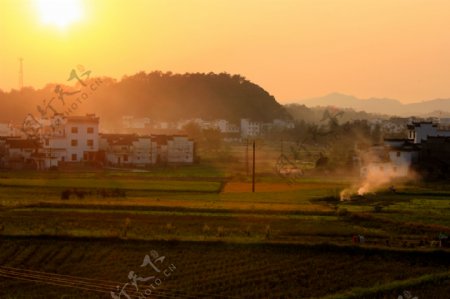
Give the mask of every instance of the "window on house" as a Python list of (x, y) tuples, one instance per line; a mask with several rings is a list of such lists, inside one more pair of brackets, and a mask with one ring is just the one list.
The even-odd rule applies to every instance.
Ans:
[(78, 133), (78, 127), (72, 127), (71, 129), (71, 133)]
[(87, 133), (91, 134), (94, 133), (94, 128), (92, 127), (88, 127), (87, 129)]
[(90, 140), (87, 140), (87, 146), (92, 147), (94, 145), (94, 141), (92, 139), (88, 139)]
[(123, 159), (125, 163), (126, 162), (128, 161), (128, 155), (124, 155)]
[(72, 161), (77, 161), (77, 154), (73, 154), (71, 155)]
[(88, 160), (88, 154), (86, 153), (84, 153), (83, 158), (84, 160)]
[(72, 140), (71, 141), (71, 146), (77, 146), (78, 144), (78, 140), (74, 139)]
[(399, 157), (401, 156), (401, 152), (399, 151), (397, 151), (396, 156)]

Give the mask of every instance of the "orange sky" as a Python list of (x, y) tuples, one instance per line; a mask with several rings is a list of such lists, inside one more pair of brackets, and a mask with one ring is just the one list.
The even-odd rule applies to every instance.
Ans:
[(55, 25), (44, 24), (32, 0), (0, 0), (0, 89), (7, 90), (18, 87), (19, 56), (24, 58), (25, 85), (39, 88), (49, 82), (64, 82), (73, 68), (80, 64), (91, 70), (93, 75), (106, 75), (118, 78), (143, 70), (148, 71), (157, 70), (177, 72), (218, 72), (239, 73), (263, 87), (283, 104), (297, 99), (319, 96), (332, 92), (340, 92), (362, 97), (388, 97), (410, 102), (450, 96), (450, 0), (127, 0), (81, 0), (83, 15), (82, 19), (62, 30)]

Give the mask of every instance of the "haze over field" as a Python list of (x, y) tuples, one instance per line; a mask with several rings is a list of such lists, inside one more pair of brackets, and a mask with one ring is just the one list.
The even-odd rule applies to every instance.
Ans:
[(1, 46), (0, 65), (0, 89), (7, 91), (18, 87), (19, 57), (24, 57), (24, 85), (40, 88), (49, 83), (65, 82), (69, 71), (80, 63), (98, 76), (110, 76), (119, 79), (125, 74), (130, 75), (143, 71), (163, 70), (178, 73), (194, 72), (240, 74), (264, 88), (282, 104), (298, 99), (316, 97), (335, 91), (363, 98), (394, 98), (406, 103), (438, 98), (450, 98), (450, 36), (447, 31), (450, 26), (450, 1), (444, 0), (411, 1), (403, 0), (276, 0), (216, 0), (165, 1), (147, 0), (128, 1), (124, 6), (122, 1), (93, 1), (81, 0), (63, 1), (35, 0), (2, 0), (0, 6), (0, 27), (8, 29), (0, 31)]

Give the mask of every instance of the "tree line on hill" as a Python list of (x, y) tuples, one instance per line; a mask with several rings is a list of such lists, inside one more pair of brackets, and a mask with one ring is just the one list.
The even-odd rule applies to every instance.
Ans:
[[(148, 117), (153, 120), (160, 121), (173, 121), (184, 119), (200, 118), (205, 119), (224, 119), (237, 122), (242, 118), (247, 118), (257, 121), (269, 122), (275, 119), (290, 119), (290, 115), (266, 90), (239, 75), (232, 75), (225, 73), (195, 73), (177, 74), (155, 71), (149, 73), (141, 72), (131, 76), (125, 76), (120, 80), (108, 78), (100, 78), (102, 84), (95, 90), (84, 89), (89, 92), (87, 98), (76, 102), (82, 91), (83, 87), (78, 82), (76, 86), (50, 84), (41, 89), (25, 88), (19, 91), (0, 92), (0, 121), (20, 121), (29, 113), (38, 115), (37, 106), (43, 106), (53, 98), (52, 106), (59, 112), (63, 113), (75, 107), (70, 113), (76, 115), (88, 113), (94, 113), (101, 117), (102, 123), (113, 125), (125, 115), (131, 115), (137, 117)], [(92, 78), (85, 82), (87, 87), (96, 78)]]

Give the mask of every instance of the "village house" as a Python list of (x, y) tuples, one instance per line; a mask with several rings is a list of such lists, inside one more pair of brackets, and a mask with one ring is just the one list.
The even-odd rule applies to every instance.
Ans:
[(185, 136), (177, 135), (167, 137), (167, 163), (172, 164), (190, 164), (194, 163), (195, 149), (194, 142)]
[(38, 154), (39, 145), (37, 141), (28, 139), (22, 139), (12, 137), (14, 138), (2, 138), (0, 145), (1, 150), (2, 154), (1, 163), (2, 167), (13, 169), (30, 169), (36, 168), (35, 158)]
[(450, 130), (446, 130), (442, 128), (440, 128), (438, 124), (430, 121), (423, 121), (419, 122), (413, 122), (407, 126), (408, 130), (408, 138), (416, 144), (420, 144), (424, 141), (426, 141), (429, 136), (435, 137), (439, 136), (444, 137), (450, 137)]
[(416, 145), (405, 139), (385, 139), (384, 144), (371, 147), (368, 151), (363, 154), (361, 159), (362, 165), (360, 171), (361, 177), (366, 177), (374, 174), (389, 177), (405, 177), (409, 175), (413, 165), (418, 162), (419, 149)]
[(11, 137), (18, 136), (20, 135), (17, 129), (10, 123), (0, 123), (0, 136), (7, 136)]
[(140, 118), (136, 118), (133, 116), (123, 116), (122, 118), (122, 122), (123, 128), (128, 129), (142, 129), (146, 128), (150, 126), (151, 122), (150, 118), (146, 117)]
[(156, 145), (149, 136), (139, 136), (135, 134), (100, 134), (100, 150), (103, 155), (103, 159), (107, 166), (127, 166), (146, 167), (156, 163)]
[(422, 143), (419, 158), (420, 163), (419, 167), (426, 176), (432, 178), (448, 178), (450, 175), (450, 137), (440, 136), (428, 136), (427, 141)]
[(39, 151), (42, 155), (37, 159), (38, 169), (46, 169), (72, 163), (85, 162), (89, 162), (93, 163), (97, 161), (99, 146), (99, 118), (92, 114), (84, 116), (65, 116), (58, 114), (51, 118), (45, 119), (39, 136), (42, 145)]
[(262, 128), (261, 127), (261, 123), (259, 122), (250, 121), (249, 119), (241, 119), (240, 125), (241, 133), (241, 138), (257, 137), (261, 135)]
[(408, 138), (400, 139), (385, 139), (383, 145), (373, 146), (367, 151), (361, 154), (361, 163), (360, 174), (364, 177), (375, 173), (389, 177), (404, 177), (408, 176), (413, 168), (421, 170), (427, 169), (430, 172), (436, 172), (436, 168), (441, 172), (450, 166), (450, 131), (440, 128), (437, 124), (430, 121), (418, 121), (407, 125), (408, 131)]
[(113, 166), (146, 167), (157, 164), (190, 164), (194, 163), (195, 153), (195, 149), (194, 142), (185, 136), (179, 135), (167, 135), (139, 136), (135, 134), (101, 134), (100, 139), (100, 150), (103, 154), (106, 165)]
[(4, 136), (0, 137), (0, 167), (15, 168), (49, 169), (74, 165), (94, 165), (99, 166), (103, 165), (116, 166), (147, 167), (157, 164), (193, 164), (195, 159), (195, 147), (194, 142), (184, 135), (148, 135), (140, 136), (136, 134), (99, 134), (99, 118), (92, 114), (84, 116), (65, 116), (61, 114), (57, 114), (52, 117), (32, 121), (36, 127), (28, 127), (28, 134), (18, 137)]

